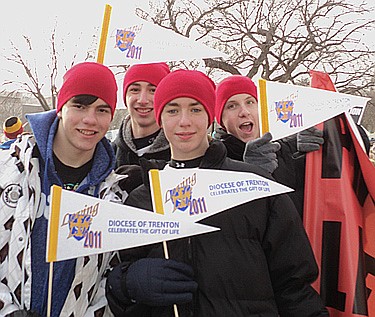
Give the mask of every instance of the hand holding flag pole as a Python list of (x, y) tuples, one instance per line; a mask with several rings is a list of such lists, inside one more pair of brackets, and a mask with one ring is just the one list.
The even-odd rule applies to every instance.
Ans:
[[(152, 199), (153, 205), (153, 209), (156, 213), (160, 214), (164, 214), (164, 210), (161, 192), (160, 179), (159, 170), (153, 169), (154, 170), (150, 170), (151, 190)], [(169, 254), (167, 244), (166, 240), (162, 241), (164, 254), (165, 259), (169, 259)], [(178, 309), (176, 304), (174, 304), (173, 307), (174, 311), (174, 315), (175, 317), (179, 317)]]

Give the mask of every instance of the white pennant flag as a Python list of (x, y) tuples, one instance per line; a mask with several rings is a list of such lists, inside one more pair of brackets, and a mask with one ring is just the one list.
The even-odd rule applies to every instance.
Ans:
[(241, 204), (260, 198), (293, 191), (292, 189), (276, 182), (255, 174), (248, 172), (240, 172), (224, 170), (204, 169), (177, 169), (167, 166), (163, 171), (151, 170), (150, 174), (153, 201), (155, 210), (177, 219), (189, 219), (195, 222)]
[(163, 171), (151, 170), (152, 193), (155, 212), (140, 209), (108, 201), (67, 190), (55, 185), (51, 186), (51, 199), (46, 258), (48, 262), (52, 262), (94, 254), (129, 248), (144, 245), (216, 231), (221, 229), (196, 223), (198, 221), (240, 204), (256, 199), (293, 191), (290, 188), (253, 173), (206, 169), (173, 169), (168, 166)]
[(142, 63), (163, 62), (185, 60), (190, 60), (214, 57), (229, 57), (225, 54), (220, 52), (192, 39), (186, 37), (142, 19), (129, 9), (123, 10), (119, 7), (113, 6), (112, 15), (108, 33), (105, 57), (105, 64), (109, 66), (123, 64), (128, 65)]
[(47, 245), (47, 262), (52, 262), (94, 254), (129, 248), (204, 233), (216, 231), (220, 229), (187, 221), (124, 205), (103, 200), (90, 196), (66, 190), (54, 185), (51, 189), (51, 201)]
[(291, 135), (325, 121), (345, 112), (349, 112), (357, 106), (363, 108), (370, 98), (362, 97), (309, 87), (266, 81), (262, 79), (259, 80), (260, 120), (260, 130), (262, 135), (268, 131), (272, 134), (274, 140), (280, 139), (287, 136)]

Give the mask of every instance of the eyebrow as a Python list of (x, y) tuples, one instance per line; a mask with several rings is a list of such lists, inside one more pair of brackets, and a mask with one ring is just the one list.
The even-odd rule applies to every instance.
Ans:
[[(140, 86), (142, 85), (138, 82), (134, 82), (130, 84), (129, 87), (132, 86)], [(147, 81), (147, 86), (150, 87), (155, 87), (157, 86), (152, 84), (148, 82)]]
[[(166, 106), (180, 106), (180, 104), (176, 102), (170, 102), (165, 105)], [(189, 103), (189, 106), (194, 106), (201, 105), (203, 106), (200, 102), (196, 101), (194, 102)]]
[(111, 106), (107, 104), (101, 104), (96, 107), (100, 108), (111, 108)]

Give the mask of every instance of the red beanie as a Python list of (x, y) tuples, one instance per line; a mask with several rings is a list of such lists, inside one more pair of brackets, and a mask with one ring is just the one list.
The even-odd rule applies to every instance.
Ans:
[(106, 102), (111, 107), (112, 117), (113, 117), (116, 108), (117, 98), (117, 84), (113, 73), (107, 66), (94, 62), (84, 62), (74, 66), (66, 72), (63, 78), (63, 84), (58, 94), (58, 99), (56, 112), (59, 112), (65, 103), (69, 101), (73, 97), (80, 95), (91, 95), (99, 98)]
[(144, 81), (149, 83), (155, 86), (157, 86), (162, 79), (170, 72), (169, 66), (165, 63), (151, 63), (149, 64), (139, 64), (133, 65), (126, 71), (123, 84), (123, 90), (124, 102), (126, 95), (127, 89), (132, 83), (140, 81)]
[(14, 116), (7, 118), (4, 122), (3, 126), (3, 130), (5, 135), (8, 139), (16, 139), (18, 135), (23, 133), (23, 126), (21, 121), (18, 117)]
[(252, 80), (248, 77), (240, 75), (233, 75), (226, 78), (221, 81), (217, 86), (216, 91), (216, 95), (215, 116), (218, 123), (223, 127), (222, 120), (222, 114), (224, 106), (228, 99), (234, 95), (244, 93), (249, 94), (258, 100), (257, 95), (257, 88)]
[(208, 126), (213, 122), (214, 116), (215, 94), (215, 84), (210, 78), (200, 71), (192, 70), (175, 70), (168, 75), (158, 84), (154, 97), (154, 110), (157, 123), (161, 126), (161, 113), (165, 105), (169, 102), (177, 98), (183, 97), (187, 97), (195, 99), (203, 105), (209, 117), (209, 122)]

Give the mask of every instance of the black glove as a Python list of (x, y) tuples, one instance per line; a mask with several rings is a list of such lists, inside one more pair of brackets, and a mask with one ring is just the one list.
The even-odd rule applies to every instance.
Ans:
[(128, 177), (119, 181), (119, 185), (121, 189), (127, 191), (125, 192), (129, 193), (134, 189), (142, 184), (143, 184), (142, 171), (141, 167), (137, 165), (123, 165), (119, 167), (114, 171), (118, 174), (124, 175), (128, 175)]
[(227, 135), (227, 133), (221, 126), (217, 125), (215, 129), (215, 130), (212, 135), (213, 139), (217, 140), (221, 140), (224, 135)]
[(299, 132), (297, 134), (297, 151), (300, 152), (305, 153), (314, 151), (319, 150), (321, 145), (324, 143), (323, 133), (324, 132), (320, 130), (313, 126), (313, 127), (307, 129)]
[(169, 306), (175, 304), (182, 304), (192, 301), (193, 293), (197, 288), (197, 284), (193, 279), (193, 269), (187, 264), (168, 259), (156, 258), (144, 258), (133, 263), (128, 269), (126, 277), (126, 291), (130, 298), (136, 302), (146, 304), (152, 306)]
[(269, 142), (273, 139), (271, 133), (267, 132), (261, 137), (247, 142), (243, 156), (243, 161), (255, 165), (257, 165), (266, 171), (272, 174), (278, 166), (278, 162), (276, 152), (281, 149), (281, 145), (277, 142)]

